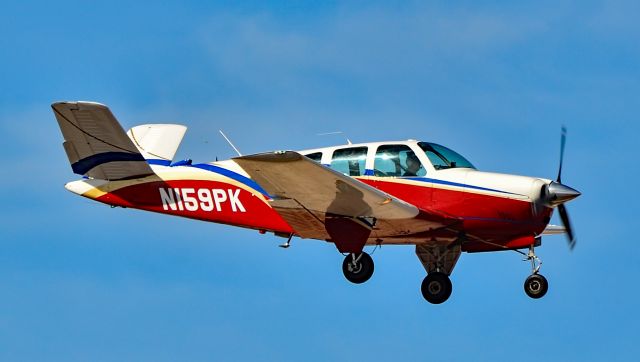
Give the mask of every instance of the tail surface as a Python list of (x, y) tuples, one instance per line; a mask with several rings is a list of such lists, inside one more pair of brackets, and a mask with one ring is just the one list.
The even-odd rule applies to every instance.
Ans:
[(150, 164), (170, 165), (188, 127), (182, 125), (172, 124), (146, 124), (133, 127), (127, 131), (127, 134), (133, 142), (137, 149)]
[(143, 155), (123, 129), (106, 105), (90, 102), (59, 102), (52, 104), (52, 108), (63, 135), (64, 141), (63, 145), (74, 173), (97, 179), (110, 180), (118, 180), (146, 176), (154, 173)]

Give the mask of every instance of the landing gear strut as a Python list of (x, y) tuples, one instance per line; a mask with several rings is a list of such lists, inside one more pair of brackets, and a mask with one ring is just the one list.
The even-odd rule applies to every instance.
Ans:
[(358, 253), (360, 254), (351, 253), (345, 257), (342, 267), (344, 275), (350, 282), (357, 284), (363, 283), (370, 279), (374, 271), (374, 263), (370, 255), (365, 252)]
[(542, 264), (541, 260), (535, 255), (534, 247), (535, 246), (531, 245), (526, 260), (531, 260), (532, 274), (525, 280), (524, 287), (525, 292), (530, 298), (537, 299), (541, 298), (547, 293), (548, 287), (548, 283), (545, 277), (539, 273), (540, 268)]

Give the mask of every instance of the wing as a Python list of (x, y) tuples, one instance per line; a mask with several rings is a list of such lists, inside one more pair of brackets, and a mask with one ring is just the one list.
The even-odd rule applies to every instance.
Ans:
[(154, 173), (143, 156), (138, 150), (111, 112), (108, 107), (101, 104), (88, 102), (59, 102), (51, 105), (65, 140), (63, 145), (73, 169), (75, 173), (99, 179), (114, 180), (143, 176)]
[[(387, 233), (395, 235), (419, 232), (443, 226), (442, 217), (428, 214), (414, 206), (355, 179), (333, 170), (292, 151), (285, 151), (238, 157), (234, 159), (253, 179), (272, 196), (271, 205), (291, 226), (301, 237), (318, 239), (335, 240), (339, 230), (348, 230), (344, 223), (347, 217), (369, 230), (366, 237), (377, 237)], [(371, 224), (375, 217), (378, 226), (374, 229)]]
[(371, 217), (383, 219), (402, 219), (415, 217), (419, 212), (416, 207), (352, 178), (321, 165), (295, 152), (288, 151), (284, 152), (268, 153), (233, 158), (244, 170), (276, 200), (295, 200), (309, 210), (343, 216), (358, 217)]

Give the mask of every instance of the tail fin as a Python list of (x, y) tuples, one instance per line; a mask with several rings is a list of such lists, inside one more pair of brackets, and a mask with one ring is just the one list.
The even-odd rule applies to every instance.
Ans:
[(146, 176), (154, 173), (142, 154), (138, 150), (106, 105), (90, 102), (59, 102), (51, 105), (65, 140), (63, 144), (74, 173), (99, 179), (114, 180)]
[(175, 124), (147, 124), (133, 127), (127, 131), (127, 134), (139, 151), (148, 162), (152, 164), (169, 165), (172, 161), (186, 131), (187, 127)]

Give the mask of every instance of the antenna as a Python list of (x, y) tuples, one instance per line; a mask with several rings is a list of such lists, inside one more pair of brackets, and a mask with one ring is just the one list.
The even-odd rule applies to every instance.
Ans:
[[(320, 133), (316, 135), (318, 136), (320, 136), (333, 135), (344, 134), (344, 132), (342, 131), (335, 131), (333, 132)], [(348, 145), (350, 145), (352, 144), (351, 140), (347, 137), (346, 138)]]
[(229, 139), (223, 132), (222, 130), (219, 130), (220, 133), (229, 144), (235, 151), (239, 156), (242, 156), (241, 152), (239, 151)]

